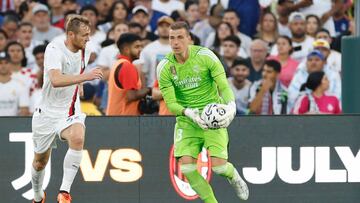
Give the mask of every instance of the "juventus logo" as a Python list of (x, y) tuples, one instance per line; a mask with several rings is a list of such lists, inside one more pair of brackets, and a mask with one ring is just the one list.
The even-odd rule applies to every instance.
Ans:
[[(33, 191), (31, 187), (31, 177), (32, 179), (31, 172), (32, 162), (34, 157), (32, 135), (32, 133), (10, 133), (9, 136), (9, 141), (12, 142), (24, 142), (25, 150), (25, 161), (24, 159), (25, 164), (24, 173), (19, 177), (11, 182), (12, 185), (15, 190), (19, 190), (25, 187), (31, 189), (29, 189), (21, 195), (26, 199), (30, 200), (33, 199)], [(50, 158), (47, 165), (45, 169), (45, 175), (43, 185), (43, 189), (45, 190), (49, 183), (51, 175), (51, 158)]]

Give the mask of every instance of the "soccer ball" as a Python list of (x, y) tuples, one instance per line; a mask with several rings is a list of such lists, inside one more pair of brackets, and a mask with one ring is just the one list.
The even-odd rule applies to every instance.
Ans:
[(209, 128), (213, 129), (217, 129), (220, 128), (219, 125), (219, 121), (221, 118), (221, 117), (225, 115), (226, 111), (226, 110), (215, 103), (211, 103), (211, 104), (206, 105), (202, 112), (201, 117), (205, 122)]

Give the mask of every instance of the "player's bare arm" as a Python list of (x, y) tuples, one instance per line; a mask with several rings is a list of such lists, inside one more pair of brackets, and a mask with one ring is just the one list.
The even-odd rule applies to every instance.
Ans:
[(49, 71), (49, 75), (52, 86), (56, 88), (59, 87), (64, 87), (76, 84), (79, 84), (86, 81), (90, 81), (96, 79), (102, 79), (103, 75), (103, 74), (100, 68), (96, 68), (90, 71), (90, 72), (78, 75), (65, 75), (60, 72), (60, 70), (56, 70), (54, 69)]

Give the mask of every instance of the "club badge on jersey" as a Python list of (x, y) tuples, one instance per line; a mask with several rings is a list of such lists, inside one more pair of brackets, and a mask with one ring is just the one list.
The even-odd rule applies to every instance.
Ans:
[(171, 65), (170, 68), (171, 73), (172, 73), (174, 81), (175, 80), (179, 79), (178, 78), (175, 66), (173, 65)]

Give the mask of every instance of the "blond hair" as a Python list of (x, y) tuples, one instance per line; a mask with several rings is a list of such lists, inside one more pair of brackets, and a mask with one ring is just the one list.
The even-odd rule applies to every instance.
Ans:
[(78, 33), (79, 29), (81, 25), (90, 26), (90, 22), (86, 17), (79, 15), (75, 14), (71, 14), (66, 17), (65, 27), (65, 31), (68, 32), (73, 31), (71, 32)]

